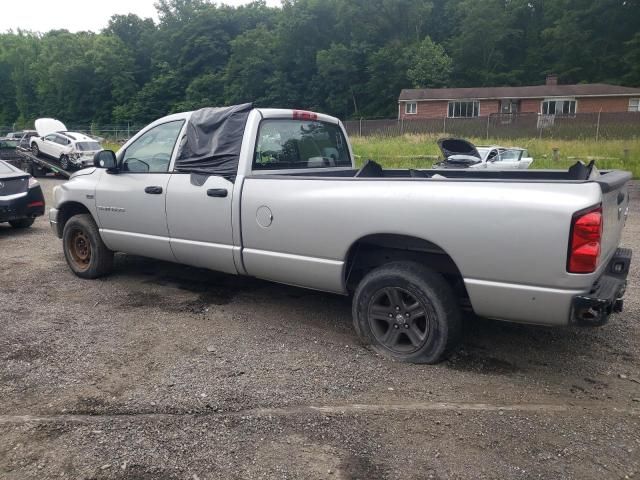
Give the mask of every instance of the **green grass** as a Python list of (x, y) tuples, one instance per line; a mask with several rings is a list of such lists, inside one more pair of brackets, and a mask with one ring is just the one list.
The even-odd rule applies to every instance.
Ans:
[[(620, 169), (632, 171), (634, 178), (640, 178), (640, 139), (626, 140), (609, 140), (597, 141), (533, 139), (529, 138), (512, 140), (481, 139), (471, 138), (471, 142), (481, 145), (490, 145), (515, 146), (527, 148), (534, 159), (533, 168), (566, 169), (580, 159), (586, 162), (595, 157), (597, 167), (602, 170), (611, 169)], [(430, 168), (432, 164), (441, 154), (436, 143), (439, 136), (431, 135), (406, 135), (398, 137), (350, 137), (359, 166), (367, 159), (373, 159), (387, 168)], [(122, 146), (116, 143), (104, 142), (102, 147), (116, 151)], [(553, 161), (553, 148), (558, 148), (559, 160)], [(628, 150), (627, 157), (624, 151)]]
[[(483, 139), (471, 138), (470, 141), (479, 145), (488, 145), (515, 146), (527, 148), (534, 159), (533, 168), (558, 169), (566, 169), (579, 159), (586, 162), (595, 159), (597, 167), (602, 170), (611, 169), (622, 169), (631, 171), (635, 178), (640, 178), (640, 139), (626, 140), (607, 140), (597, 141), (537, 139), (532, 138), (509, 140)], [(441, 155), (436, 142), (439, 136), (431, 135), (406, 135), (399, 137), (352, 137), (351, 141), (359, 164), (368, 159), (373, 159), (387, 168), (430, 168), (435, 159)], [(558, 160), (553, 159), (553, 148), (558, 148)]]
[(122, 145), (120, 144), (107, 141), (103, 141), (102, 144), (103, 148), (107, 150), (111, 150), (115, 152), (119, 151), (118, 150)]

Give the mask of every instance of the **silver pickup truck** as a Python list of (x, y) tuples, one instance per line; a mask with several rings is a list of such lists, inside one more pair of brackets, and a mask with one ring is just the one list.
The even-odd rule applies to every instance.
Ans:
[(456, 345), (461, 329), (461, 311), (467, 310), (483, 317), (541, 325), (604, 324), (611, 313), (620, 312), (632, 252), (618, 247), (628, 211), (628, 171), (599, 172), (580, 163), (568, 170), (385, 170), (372, 161), (357, 170), (343, 124), (334, 117), (304, 111), (253, 108), (250, 104), (226, 108), (211, 108), (168, 116), (149, 124), (116, 153), (107, 150), (96, 154), (95, 167), (75, 172), (68, 182), (54, 189), (55, 207), (50, 210), (51, 227), (62, 240), (65, 257), (72, 271), (82, 278), (96, 278), (111, 271), (114, 252), (122, 252), (340, 294), (353, 296), (353, 322), (360, 337), (378, 351), (401, 361), (431, 363), (439, 361)]

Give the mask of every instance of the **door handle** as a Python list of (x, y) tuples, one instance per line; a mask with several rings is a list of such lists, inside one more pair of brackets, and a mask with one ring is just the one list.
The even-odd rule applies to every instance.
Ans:
[(145, 188), (145, 193), (150, 194), (162, 194), (163, 190), (164, 189), (160, 186), (149, 186)]
[(228, 190), (226, 189), (208, 189), (207, 192), (207, 196), (211, 197), (226, 198), (228, 194)]

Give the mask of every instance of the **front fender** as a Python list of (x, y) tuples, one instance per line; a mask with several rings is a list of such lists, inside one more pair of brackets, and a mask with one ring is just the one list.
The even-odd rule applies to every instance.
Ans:
[(105, 170), (92, 168), (76, 172), (81, 174), (74, 174), (70, 180), (54, 188), (53, 192), (54, 198), (54, 207), (59, 211), (58, 216), (58, 228), (63, 229), (65, 220), (69, 218), (70, 212), (74, 215), (76, 211), (83, 211), (91, 214), (99, 226), (99, 221), (95, 199), (96, 188), (100, 178)]

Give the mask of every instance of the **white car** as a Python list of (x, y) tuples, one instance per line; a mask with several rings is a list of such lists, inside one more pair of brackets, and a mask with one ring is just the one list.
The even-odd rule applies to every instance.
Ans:
[(73, 168), (79, 169), (93, 166), (93, 159), (96, 152), (103, 150), (100, 143), (88, 136), (77, 132), (69, 132), (64, 124), (58, 120), (47, 118), (42, 118), (35, 121), (35, 126), (38, 136), (30, 138), (30, 146), (33, 154), (37, 156), (42, 154), (60, 161), (60, 165), (64, 171)]
[(516, 147), (488, 146), (476, 146), (469, 142), (462, 139), (449, 138), (437, 140), (444, 157), (444, 161), (436, 165), (435, 168), (439, 168), (458, 169), (462, 168), (485, 169), (528, 169), (533, 161), (526, 149)]

